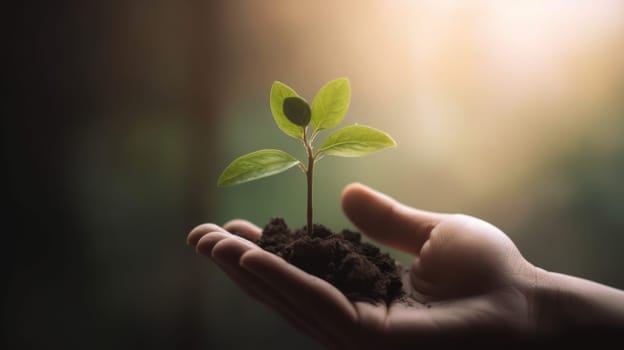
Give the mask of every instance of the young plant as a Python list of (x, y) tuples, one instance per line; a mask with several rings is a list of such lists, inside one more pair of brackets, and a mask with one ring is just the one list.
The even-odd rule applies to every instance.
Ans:
[(306, 174), (307, 184), (307, 231), (312, 234), (313, 222), (313, 174), (315, 163), (327, 155), (346, 157), (359, 157), (386, 148), (396, 146), (395, 142), (388, 134), (370, 127), (359, 125), (348, 126), (331, 133), (324, 141), (316, 152), (312, 144), (321, 130), (333, 128), (341, 123), (348, 109), (350, 101), (350, 84), (346, 78), (340, 78), (329, 82), (319, 90), (313, 101), (311, 106), (291, 88), (278, 81), (273, 83), (270, 95), (270, 107), (276, 124), (284, 133), (301, 141), (305, 149), (307, 157), (307, 165), (286, 152), (275, 149), (263, 149), (239, 157), (229, 164), (218, 179), (218, 186), (234, 185), (273, 175), (297, 166)]

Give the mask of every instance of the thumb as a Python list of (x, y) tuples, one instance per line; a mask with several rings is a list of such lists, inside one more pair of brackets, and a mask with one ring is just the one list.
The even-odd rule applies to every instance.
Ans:
[(432, 230), (447, 214), (436, 213), (415, 209), (404, 205), (385, 195), (359, 183), (353, 183), (344, 188), (342, 195), (342, 207), (348, 218), (361, 230), (372, 239), (382, 244), (413, 254), (418, 255), (422, 246), (427, 240)]

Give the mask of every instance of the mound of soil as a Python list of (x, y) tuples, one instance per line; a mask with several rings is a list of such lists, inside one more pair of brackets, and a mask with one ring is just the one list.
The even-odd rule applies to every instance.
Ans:
[(265, 226), (261, 239), (256, 242), (262, 248), (281, 257), (290, 263), (309, 273), (328, 281), (353, 301), (384, 302), (388, 304), (403, 296), (402, 285), (399, 269), (395, 261), (387, 254), (383, 253), (374, 245), (361, 241), (361, 233), (345, 230), (339, 233), (334, 233), (322, 225), (314, 225), (312, 235), (307, 234), (307, 227), (296, 230), (290, 229), (282, 218), (274, 218)]

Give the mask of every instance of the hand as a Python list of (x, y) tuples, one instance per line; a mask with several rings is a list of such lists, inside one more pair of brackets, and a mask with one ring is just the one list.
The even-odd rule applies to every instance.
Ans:
[(403, 344), (423, 344), (424, 340), (436, 343), (468, 338), (472, 341), (488, 341), (532, 335), (536, 326), (532, 313), (533, 297), (532, 292), (537, 270), (523, 258), (509, 238), (497, 228), (481, 220), (469, 216), (434, 213), (407, 207), (384, 195), (359, 184), (351, 184), (344, 190), (342, 202), (345, 213), (355, 225), (373, 240), (411, 254), (415, 257), (403, 280), (408, 300), (389, 305), (351, 302), (339, 291), (328, 283), (301, 270), (250, 242), (260, 237), (261, 229), (247, 221), (233, 220), (222, 227), (212, 224), (201, 225), (192, 230), (188, 237), (189, 244), (194, 245), (200, 254), (210, 257), (247, 293), (270, 307), (299, 329), (330, 347), (361, 348), (397, 346)]

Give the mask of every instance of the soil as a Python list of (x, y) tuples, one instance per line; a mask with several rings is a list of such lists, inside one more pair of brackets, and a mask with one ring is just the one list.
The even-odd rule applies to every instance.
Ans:
[(324, 226), (315, 224), (311, 236), (307, 231), (307, 226), (297, 230), (289, 229), (283, 218), (274, 218), (265, 226), (261, 239), (256, 242), (260, 247), (281, 257), (292, 264), (311, 274), (326, 280), (337, 288), (351, 301), (366, 301), (374, 303), (383, 302), (389, 304), (404, 296), (400, 274), (400, 268), (395, 260), (372, 244), (362, 241), (360, 233), (346, 230), (336, 234)]

